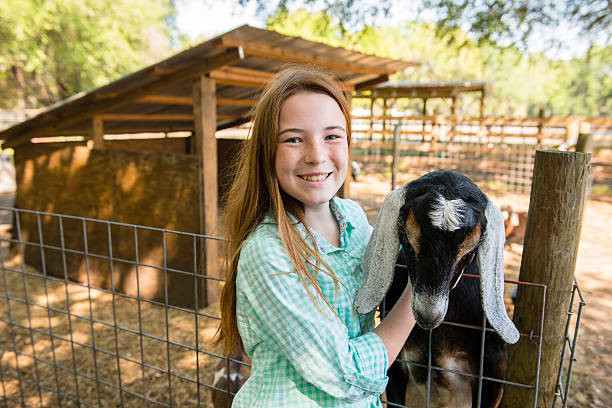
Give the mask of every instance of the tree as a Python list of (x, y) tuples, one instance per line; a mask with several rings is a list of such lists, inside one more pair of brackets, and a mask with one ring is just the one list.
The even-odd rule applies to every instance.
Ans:
[(86, 89), (102, 85), (117, 77), (160, 59), (170, 52), (170, 40), (175, 10), (171, 0), (4, 0), (0, 6), (0, 96), (0, 108), (31, 108), (44, 106), (58, 101)]
[[(488, 82), (487, 99), (485, 113), (489, 115), (536, 116), (543, 107), (548, 115), (579, 115), (592, 116), (609, 115), (612, 110), (612, 46), (605, 47), (593, 46), (586, 56), (566, 61), (553, 61), (541, 53), (527, 53), (514, 46), (500, 46), (491, 40), (476, 42), (459, 29), (448, 30), (443, 34), (437, 31), (435, 24), (411, 21), (394, 26), (377, 27), (368, 25), (355, 32), (344, 31), (337, 20), (323, 12), (313, 13), (300, 9), (291, 13), (281, 9), (267, 19), (267, 27), (279, 32), (379, 56), (420, 62), (419, 66), (410, 68), (395, 75), (392, 79), (423, 82), (473, 80)], [(466, 110), (465, 114), (476, 114), (477, 104), (470, 104), (470, 95), (459, 105)], [(420, 110), (421, 101), (402, 101), (400, 109)], [(449, 107), (432, 100), (431, 106), (444, 110)]]
[(416, 13), (433, 18), (437, 24), (439, 33), (443, 35), (460, 27), (471, 34), (476, 41), (491, 40), (508, 45), (521, 45), (524, 49), (528, 40), (535, 33), (540, 36), (542, 28), (559, 26), (562, 21), (580, 28), (584, 37), (595, 43), (599, 40), (610, 41), (612, 20), (612, 0), (576, 0), (572, 1), (554, 0), (544, 0), (540, 1), (526, 0), (423, 0), (417, 2), (407, 2), (399, 0), (379, 0), (375, 2), (365, 0), (279, 0), (275, 3), (265, 0), (238, 0), (242, 6), (255, 1), (261, 11), (269, 11), (272, 4), (276, 4), (276, 9), (287, 10), (295, 5), (316, 7), (338, 21), (343, 29), (349, 31), (355, 28), (359, 31), (365, 25), (373, 25), (373, 19), (381, 15), (389, 16), (393, 9), (413, 7)]

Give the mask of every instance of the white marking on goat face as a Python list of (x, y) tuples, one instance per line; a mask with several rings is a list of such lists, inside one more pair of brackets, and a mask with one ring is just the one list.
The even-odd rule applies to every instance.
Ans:
[(438, 195), (436, 201), (432, 206), (432, 208), (429, 214), (430, 219), (433, 226), (443, 230), (451, 232), (455, 231), (461, 227), (464, 220), (464, 216), (467, 205), (462, 199), (446, 200), (442, 195)]

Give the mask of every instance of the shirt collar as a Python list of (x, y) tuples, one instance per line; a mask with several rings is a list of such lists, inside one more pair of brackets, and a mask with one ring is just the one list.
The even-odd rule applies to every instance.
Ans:
[[(347, 214), (343, 204), (339, 197), (333, 197), (330, 201), (330, 208), (334, 217), (337, 221), (339, 226), (340, 232), (341, 248), (346, 240), (346, 232), (352, 230), (354, 226)], [(313, 236), (315, 239), (317, 248), (324, 253), (328, 253), (339, 249), (326, 242), (316, 231), (312, 230)], [(289, 213), (289, 219), (294, 224), (306, 239), (306, 233), (303, 224), (297, 220), (297, 219), (294, 215)], [(278, 223), (270, 213), (266, 218), (274, 223)]]
[(347, 214), (344, 206), (341, 201), (340, 197), (334, 197), (330, 202), (330, 207), (333, 214), (339, 224), (340, 232), (342, 234), (348, 230), (353, 229), (354, 226), (350, 218)]

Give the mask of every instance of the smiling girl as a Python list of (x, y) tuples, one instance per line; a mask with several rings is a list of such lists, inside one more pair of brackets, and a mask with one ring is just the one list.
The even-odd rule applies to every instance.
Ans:
[(241, 153), (238, 170), (225, 206), (225, 223), (228, 235), (228, 273), (221, 299), (222, 320), (217, 340), (225, 345), (227, 353), (241, 345), (252, 360), (251, 376), (235, 396), (233, 407), (381, 407), (380, 396), (387, 383), (386, 370), (395, 359), (413, 326), (410, 285), (384, 321), (375, 328), (373, 313), (362, 317), (354, 310), (353, 299), (362, 279), (360, 262), (372, 230), (362, 209), (354, 202), (336, 196), (347, 176), (350, 141), (350, 113), (346, 98), (332, 79), (313, 69), (293, 67), (280, 73), (265, 90), (255, 109), (251, 134)]

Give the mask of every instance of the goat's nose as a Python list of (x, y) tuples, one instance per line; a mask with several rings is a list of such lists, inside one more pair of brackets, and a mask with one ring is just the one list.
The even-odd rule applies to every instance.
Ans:
[(413, 299), (413, 314), (416, 321), (422, 329), (432, 329), (440, 325), (446, 314), (448, 306), (448, 296), (439, 296), (422, 293), (416, 293)]

